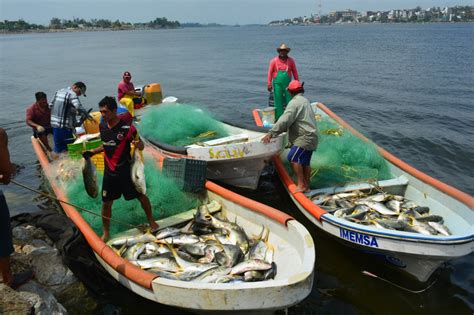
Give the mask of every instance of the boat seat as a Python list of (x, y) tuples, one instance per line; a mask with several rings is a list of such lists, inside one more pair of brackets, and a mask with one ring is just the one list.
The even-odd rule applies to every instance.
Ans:
[(373, 189), (377, 187), (383, 188), (384, 191), (388, 193), (395, 194), (403, 195), (406, 188), (409, 182), (407, 178), (403, 175), (392, 179), (379, 181), (376, 183), (361, 182), (359, 183), (352, 183), (345, 186), (337, 186), (318, 189), (312, 190), (304, 194), (310, 199), (318, 195), (334, 194), (337, 193), (348, 192), (357, 190), (361, 191)]
[[(248, 141), (249, 137), (250, 136), (244, 133), (242, 134), (232, 135), (230, 136), (216, 139), (203, 142), (204, 146), (215, 146), (233, 143), (237, 143), (244, 142)], [(202, 145), (190, 145), (186, 147), (195, 148), (202, 147)]]

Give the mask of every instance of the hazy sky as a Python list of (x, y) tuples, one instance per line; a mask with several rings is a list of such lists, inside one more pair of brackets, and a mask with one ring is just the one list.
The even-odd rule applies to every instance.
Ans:
[(29, 23), (49, 24), (50, 18), (55, 17), (70, 19), (77, 17), (86, 19), (97, 18), (102, 18), (132, 22), (147, 22), (159, 17), (164, 17), (182, 22), (194, 22), (207, 23), (214, 22), (224, 24), (244, 24), (259, 23), (264, 24), (274, 20), (292, 17), (310, 15), (318, 12), (318, 5), (321, 1), (323, 14), (336, 10), (351, 9), (360, 11), (369, 10), (383, 10), (413, 8), (419, 5), (423, 8), (435, 6), (473, 5), (473, 0), (324, 0), (184, 0), (0, 0), (0, 20), (12, 20), (23, 19)]

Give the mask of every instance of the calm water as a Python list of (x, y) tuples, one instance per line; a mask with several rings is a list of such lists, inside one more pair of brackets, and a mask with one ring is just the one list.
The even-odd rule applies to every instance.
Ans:
[[(43, 89), (51, 98), (56, 90), (79, 80), (88, 85), (87, 98), (82, 100), (85, 107), (95, 107), (103, 95), (114, 95), (122, 73), (127, 70), (132, 73), (134, 84), (160, 82), (165, 95), (172, 95), (187, 103), (194, 103), (209, 109), (218, 117), (235, 122), (252, 122), (251, 108), (267, 106), (266, 75), (268, 62), (275, 54), (275, 48), (283, 41), (293, 48), (291, 54), (295, 59), (309, 99), (323, 102), (339, 115), (378, 144), (420, 170), (468, 193), (473, 194), (474, 138), (474, 24), (382, 25), (287, 27), (240, 27), (151, 31), (39, 34), (1, 36), (0, 124), (9, 134), (12, 159), (19, 169), (16, 180), (34, 187), (48, 190), (30, 144), (31, 131), (24, 123), (25, 110), (34, 100), (34, 92)], [(275, 177), (270, 174), (263, 180), (259, 191), (251, 196), (289, 212), (313, 231), (317, 253), (316, 274), (313, 292), (304, 302), (290, 309), (290, 313), (393, 314), (405, 313), (434, 314), (471, 314), (474, 309), (474, 255), (454, 260), (439, 269), (432, 288), (422, 294), (412, 294), (360, 274), (364, 270), (374, 271), (410, 288), (418, 289), (422, 286), (391, 272), (371, 258), (348, 249), (313, 228), (295, 209)], [(10, 185), (5, 191), (13, 213), (36, 211), (54, 205), (24, 190)], [(135, 297), (126, 296), (110, 301), (126, 313), (137, 311), (137, 304), (146, 312), (158, 311), (159, 307)]]

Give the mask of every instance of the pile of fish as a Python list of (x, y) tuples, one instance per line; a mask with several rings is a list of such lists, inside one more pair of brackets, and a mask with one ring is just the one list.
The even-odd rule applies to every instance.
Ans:
[(273, 260), (274, 250), (273, 246), (268, 243), (269, 231), (265, 226), (259, 236), (249, 238), (242, 227), (235, 223), (230, 222), (225, 218), (220, 217), (221, 212), (215, 215), (210, 214), (222, 210), (219, 202), (213, 201), (208, 204), (200, 206), (191, 221), (185, 226), (181, 228), (171, 227), (164, 228), (153, 234), (149, 232), (135, 236), (114, 238), (108, 243), (117, 253), (128, 260), (133, 264), (156, 274), (164, 278), (183, 281), (195, 281), (207, 283), (229, 283), (259, 281), (273, 279), (277, 273), (276, 265)]
[(379, 228), (419, 233), (427, 235), (437, 235), (439, 234), (447, 236), (452, 234), (444, 224), (444, 220), (442, 216), (431, 214), (429, 207), (425, 207), (419, 206), (412, 201), (406, 199), (402, 196), (389, 194), (383, 192), (370, 195), (359, 191), (353, 191), (334, 194), (320, 195), (313, 199), (313, 202), (332, 214), (336, 217), (345, 219), (352, 222), (365, 225), (373, 225)]

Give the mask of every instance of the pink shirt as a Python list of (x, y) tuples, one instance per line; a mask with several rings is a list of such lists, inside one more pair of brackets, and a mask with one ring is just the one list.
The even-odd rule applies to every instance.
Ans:
[(268, 72), (268, 81), (267, 83), (270, 88), (272, 85), (272, 79), (275, 78), (279, 70), (287, 71), (288, 74), (291, 80), (292, 76), (294, 80), (299, 80), (299, 76), (297, 71), (295, 62), (293, 58), (289, 57), (288, 57), (286, 61), (285, 61), (281, 59), (277, 56), (270, 61)]
[(132, 82), (126, 83), (126, 82), (122, 80), (118, 85), (118, 100), (125, 96), (126, 93), (130, 91), (134, 91), (135, 90), (134, 86)]

